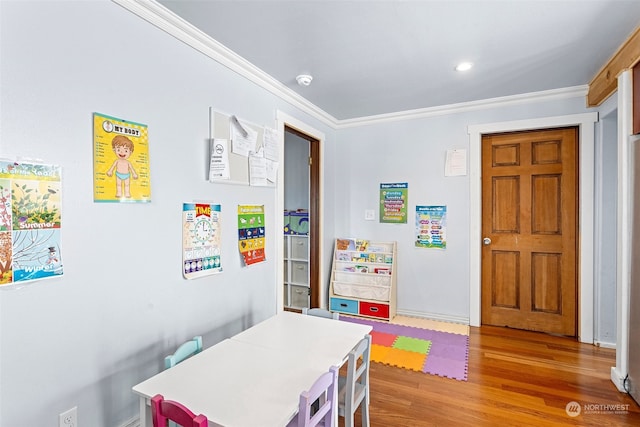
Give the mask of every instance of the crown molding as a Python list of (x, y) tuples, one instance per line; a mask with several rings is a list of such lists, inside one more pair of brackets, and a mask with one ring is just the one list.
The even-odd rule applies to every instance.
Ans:
[(337, 119), (299, 95), (245, 59), (192, 25), (154, 0), (112, 0), (112, 1), (193, 48), (280, 98), (335, 129), (338, 123)]
[(417, 109), (350, 119), (339, 120), (284, 85), (251, 63), (160, 4), (154, 0), (111, 0), (117, 4), (207, 56), (311, 116), (333, 129), (341, 129), (382, 123), (417, 119), (471, 111), (543, 101), (581, 97), (587, 98), (588, 85), (557, 89), (440, 106)]
[(440, 106), (424, 108), (358, 118), (342, 120), (338, 121), (338, 128), (344, 128), (376, 124), (384, 122), (388, 122), (417, 119), (479, 110), (539, 102), (561, 99), (566, 99), (580, 97), (586, 97), (588, 90), (588, 85), (570, 87), (494, 98)]

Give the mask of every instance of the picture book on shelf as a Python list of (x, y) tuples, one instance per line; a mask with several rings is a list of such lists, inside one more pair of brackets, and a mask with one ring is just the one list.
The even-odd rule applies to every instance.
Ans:
[(336, 239), (336, 246), (337, 250), (350, 251), (366, 251), (369, 245), (369, 241), (362, 239), (345, 238), (343, 239)]

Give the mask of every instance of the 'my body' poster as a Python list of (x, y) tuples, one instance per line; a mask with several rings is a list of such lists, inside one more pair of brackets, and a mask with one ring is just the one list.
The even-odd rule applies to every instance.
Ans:
[(146, 125), (95, 113), (94, 114), (94, 202), (103, 202), (125, 203), (129, 202), (144, 203), (151, 201), (148, 136), (148, 131)]

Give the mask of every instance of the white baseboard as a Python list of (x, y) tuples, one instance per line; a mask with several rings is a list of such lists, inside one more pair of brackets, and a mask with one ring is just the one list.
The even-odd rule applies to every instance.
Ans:
[(616, 343), (603, 342), (599, 341), (595, 341), (594, 344), (597, 346), (604, 348), (612, 349), (616, 349)]
[(140, 427), (140, 421), (139, 417), (135, 417), (127, 421), (119, 426), (117, 427)]
[(611, 380), (619, 391), (625, 393), (626, 393), (626, 391), (624, 387), (624, 379), (626, 375), (622, 375), (617, 369), (617, 367), (611, 367)]
[(407, 310), (397, 310), (396, 314), (399, 315), (414, 317), (422, 318), (426, 319), (466, 325), (469, 325), (469, 317), (462, 317), (452, 316), (430, 313), (419, 312)]

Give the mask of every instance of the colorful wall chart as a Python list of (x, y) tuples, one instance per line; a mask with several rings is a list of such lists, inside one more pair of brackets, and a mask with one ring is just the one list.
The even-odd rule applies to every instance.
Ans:
[(238, 212), (239, 250), (243, 257), (246, 266), (265, 261), (265, 235), (264, 212), (264, 206), (250, 205), (238, 205)]
[(446, 249), (446, 206), (416, 206), (416, 237), (415, 246), (422, 248), (433, 248)]
[(195, 203), (183, 203), (183, 276), (187, 279), (192, 279), (222, 272), (221, 253), (221, 206), (217, 204)]
[(380, 183), (380, 208), (379, 217), (381, 223), (407, 223), (408, 183)]
[(94, 112), (94, 202), (113, 202), (117, 203), (136, 202), (142, 203), (151, 201), (148, 135), (147, 125), (132, 122), (100, 114)]
[(60, 238), (61, 224), (61, 170), (59, 166), (39, 164), (0, 161), (0, 286), (63, 275)]

